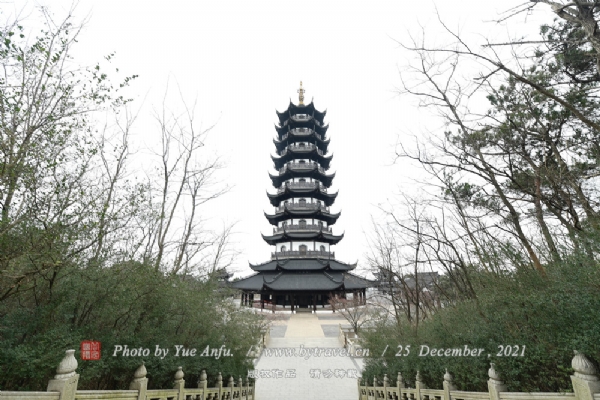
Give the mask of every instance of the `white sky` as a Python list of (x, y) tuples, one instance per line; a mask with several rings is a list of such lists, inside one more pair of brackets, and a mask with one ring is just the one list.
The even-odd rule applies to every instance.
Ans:
[[(217, 123), (207, 143), (228, 162), (222, 176), (235, 188), (211, 205), (206, 214), (215, 220), (238, 221), (235, 240), (242, 253), (234, 266), (242, 275), (249, 275), (248, 261), (256, 263), (268, 260), (272, 248), (262, 240), (260, 233), (270, 234), (271, 228), (262, 211), (273, 212), (264, 191), (273, 189), (267, 173), (273, 169), (270, 154), (274, 154), (275, 110), (284, 111), (291, 98), (296, 104), (299, 81), (303, 80), (307, 103), (312, 97), (318, 110), (326, 110), (331, 144), (329, 148), (334, 154), (331, 171), (337, 172), (332, 189), (341, 191), (332, 209), (343, 211), (333, 233), (345, 232), (345, 237), (334, 249), (339, 260), (362, 263), (367, 250), (365, 232), (369, 232), (371, 215), (378, 215), (376, 204), (385, 202), (399, 192), (416, 190), (411, 181), (420, 172), (404, 163), (390, 166), (397, 136), (415, 135), (440, 127), (429, 109), (419, 109), (414, 98), (397, 96), (395, 90), (400, 84), (398, 70), (412, 55), (399, 48), (395, 40), (406, 40), (410, 33), (419, 37), (422, 25), (428, 38), (435, 40), (442, 36), (433, 1), (382, 0), (358, 1), (288, 1), (200, 0), (196, 1), (80, 0), (75, 13), (78, 18), (90, 17), (74, 54), (79, 62), (92, 65), (110, 52), (116, 52), (115, 65), (126, 74), (136, 74), (140, 76), (133, 84), (133, 95), (140, 103), (145, 98), (135, 133), (140, 141), (150, 137), (153, 126), (150, 110), (161, 103), (167, 80), (178, 82), (186, 98), (198, 100), (197, 119), (205, 127)], [(472, 43), (483, 44), (485, 36), (500, 40), (526, 33), (536, 35), (540, 21), (550, 22), (553, 16), (542, 5), (533, 15), (516, 17), (503, 24), (488, 22), (497, 19), (500, 13), (526, 0), (438, 0), (437, 8), (443, 20), (452, 28), (458, 28)], [(72, 1), (41, 0), (35, 3), (20, 1), (2, 3), (4, 17), (37, 4), (47, 5), (57, 17), (64, 16)]]

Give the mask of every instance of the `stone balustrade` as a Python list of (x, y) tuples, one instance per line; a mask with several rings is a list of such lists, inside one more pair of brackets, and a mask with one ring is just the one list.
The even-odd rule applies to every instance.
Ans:
[(400, 372), (394, 385), (386, 375), (381, 382), (375, 377), (371, 385), (367, 382), (358, 382), (359, 400), (399, 399), (408, 400), (422, 400), (426, 399), (447, 400), (600, 400), (600, 378), (597, 370), (586, 356), (576, 351), (572, 363), (574, 373), (571, 377), (573, 393), (537, 393), (507, 392), (507, 388), (492, 362), (488, 372), (488, 392), (471, 392), (457, 390), (453, 383), (452, 376), (447, 370), (443, 378), (442, 389), (430, 389), (425, 386), (418, 371), (416, 375), (414, 388), (407, 388)]
[(225, 385), (223, 379), (219, 371), (216, 387), (208, 387), (206, 371), (202, 370), (196, 388), (186, 388), (182, 367), (179, 367), (174, 376), (174, 385), (172, 389), (148, 390), (147, 370), (143, 362), (135, 372), (128, 390), (77, 390), (79, 375), (76, 371), (78, 365), (74, 355), (75, 350), (67, 350), (65, 356), (58, 367), (54, 379), (50, 380), (46, 392), (0, 391), (0, 400), (39, 400), (43, 399), (62, 400), (101, 400), (105, 399), (120, 400), (185, 400), (189, 399), (200, 400), (212, 400), (231, 399), (254, 400), (254, 386), (247, 380), (244, 384), (241, 377), (236, 381), (232, 376)]
[[(286, 155), (288, 151), (289, 150), (304, 151), (308, 152), (313, 150), (316, 146), (311, 143), (309, 143), (304, 145), (300, 145), (296, 144), (290, 145), (279, 154), (280, 158)], [(324, 153), (319, 149), (317, 149), (317, 153), (322, 156), (324, 156)]]
[(283, 227), (277, 227), (273, 228), (273, 234), (280, 233), (287, 231), (321, 231), (329, 233), (332, 233), (332, 227), (326, 227), (316, 224), (302, 224), (304, 225), (296, 224), (290, 224)]
[[(312, 134), (315, 131), (309, 130), (306, 131), (292, 131), (293, 134), (297, 136), (308, 136)], [(281, 138), (280, 142), (284, 141), (288, 138), (289, 134), (290, 133), (285, 133)], [(317, 133), (314, 133), (315, 137), (319, 139), (319, 140), (323, 140), (323, 136)]]
[(287, 182), (279, 188), (278, 189), (278, 193), (284, 192), (286, 188), (297, 189), (310, 189), (319, 188), (322, 192), (327, 193), (327, 189), (324, 187), (318, 182)]
[(320, 203), (289, 203), (283, 206), (276, 207), (276, 211), (279, 212), (285, 211), (286, 208), (290, 210), (316, 210), (320, 209), (326, 212), (330, 212), (330, 207), (327, 207)]
[(343, 325), (339, 324), (339, 333), (338, 338), (340, 343), (348, 352), (348, 354), (354, 357), (365, 357), (369, 355), (368, 349), (364, 349), (358, 336), (351, 327), (341, 326)]
[(326, 172), (318, 163), (314, 162), (307, 162), (303, 163), (297, 162), (287, 162), (285, 166), (279, 169), (278, 171), (280, 175), (285, 173), (287, 169), (294, 170), (312, 170), (317, 169), (321, 174), (326, 174)]
[(335, 259), (335, 252), (320, 251), (316, 250), (315, 251), (311, 250), (305, 251), (282, 251), (274, 253), (271, 253), (271, 259), (274, 260), (281, 258), (304, 258), (311, 257), (326, 258)]

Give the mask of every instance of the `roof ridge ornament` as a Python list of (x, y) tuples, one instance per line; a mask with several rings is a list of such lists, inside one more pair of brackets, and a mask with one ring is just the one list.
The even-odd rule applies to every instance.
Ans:
[(302, 86), (302, 81), (300, 81), (300, 87), (297, 92), (299, 93), (299, 105), (304, 105), (304, 95), (305, 91)]

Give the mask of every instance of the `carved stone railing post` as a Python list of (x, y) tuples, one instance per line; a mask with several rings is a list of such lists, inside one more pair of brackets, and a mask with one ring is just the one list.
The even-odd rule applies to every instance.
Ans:
[(138, 400), (146, 400), (146, 396), (148, 380), (146, 377), (147, 371), (143, 362), (134, 373), (134, 380), (130, 384), (129, 390), (138, 390)]
[(234, 380), (232, 376), (230, 376), (230, 377), (228, 380), (227, 389), (227, 393), (225, 399), (226, 400), (231, 400), (233, 396), (234, 384)]
[(417, 372), (415, 380), (415, 387), (416, 391), (415, 394), (415, 398), (416, 400), (420, 400), (421, 398), (421, 392), (420, 394), (421, 389), (425, 389), (428, 387), (422, 382), (422, 378), (418, 369)]
[(575, 355), (572, 360), (572, 367), (575, 373), (571, 377), (574, 392), (577, 400), (593, 400), (595, 393), (600, 393), (600, 380), (598, 376), (598, 371), (597, 369), (584, 354), (580, 353), (575, 350)]
[(389, 380), (386, 373), (385, 375), (384, 373), (383, 384), (383, 388), (384, 398), (387, 399), (388, 399), (388, 394)]
[(405, 384), (403, 380), (403, 378), (401, 372), (399, 372), (398, 371), (396, 384), (398, 392), (398, 398), (400, 399), (404, 398), (402, 396), (402, 389), (406, 388), (405, 387)]
[(252, 398), (253, 400), (254, 396), (250, 397), (250, 382), (248, 377), (246, 377), (245, 394), (245, 399), (243, 400), (248, 400)]
[(490, 362), (490, 368), (488, 371), (489, 380), (488, 381), (488, 389), (490, 396), (490, 400), (500, 400), (500, 396), (499, 393), (507, 391), (507, 387), (502, 381), (499, 373), (495, 369), (495, 364)]
[(180, 400), (185, 400), (185, 394), (184, 390), (185, 386), (184, 374), (182, 370), (182, 367), (180, 366), (175, 374), (174, 379), (175, 379), (174, 384), (174, 389), (178, 390), (178, 395), (177, 399)]
[(220, 400), (222, 395), (223, 381), (221, 372), (219, 372), (217, 378), (218, 400), (219, 398)]
[(239, 392), (238, 398), (240, 399), (244, 398), (242, 396), (242, 394), (244, 391), (243, 383), (241, 375), (240, 375), (238, 380), (238, 384)]
[(206, 395), (207, 385), (207, 375), (205, 370), (201, 370), (200, 376), (197, 385), (199, 389), (202, 389), (202, 394), (201, 398), (205, 400)]
[(47, 388), (47, 392), (60, 392), (59, 400), (74, 400), (75, 398), (79, 376), (75, 371), (76, 371), (78, 364), (74, 356), (75, 350), (67, 350), (64, 357), (57, 368), (55, 378), (49, 381)]
[(449, 373), (447, 369), (446, 370), (446, 371), (443, 378), (444, 378), (443, 384), (444, 396), (444, 400), (451, 400), (451, 391), (455, 391), (457, 389), (456, 388), (453, 384), (453, 378), (451, 374)]

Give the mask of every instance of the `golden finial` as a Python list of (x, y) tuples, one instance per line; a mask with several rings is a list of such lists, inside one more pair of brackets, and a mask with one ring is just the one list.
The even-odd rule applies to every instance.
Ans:
[(300, 81), (300, 88), (297, 92), (299, 93), (299, 105), (304, 105), (303, 100), (304, 102), (304, 93), (305, 91), (302, 86), (302, 81)]

